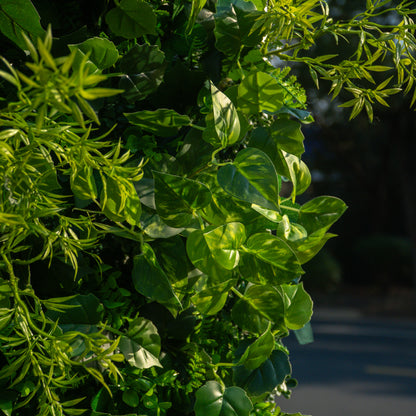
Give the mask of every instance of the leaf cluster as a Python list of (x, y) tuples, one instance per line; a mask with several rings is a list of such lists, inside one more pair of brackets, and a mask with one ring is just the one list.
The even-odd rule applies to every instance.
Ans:
[[(86, 8), (85, 29), (52, 37), (50, 28), (38, 33), (40, 22), (60, 23), (56, 15), (42, 16), (44, 1), (18, 0), (25, 13), (0, 0), (0, 19), (10, 19), (2, 34), (17, 45), (6, 51), (1, 71), (3, 100), (0, 112), (0, 255), (0, 408), (5, 414), (74, 415), (88, 412), (93, 415), (219, 415), (282, 414), (268, 399), (273, 394), (288, 395), (295, 384), (284, 339), (292, 330), (307, 339), (313, 303), (303, 286), (304, 266), (334, 234), (327, 232), (346, 210), (345, 202), (328, 195), (307, 200), (311, 174), (302, 157), (305, 150), (302, 125), (314, 121), (306, 106), (306, 94), (288, 68), (276, 69), (268, 58), (273, 55), (307, 64), (314, 71), (331, 80), (354, 95), (353, 115), (396, 92), (387, 80), (365, 91), (354, 80), (364, 78), (371, 83), (371, 72), (383, 70), (377, 62), (384, 54), (376, 51), (369, 35), (364, 36), (361, 55), (367, 57), (366, 65), (351, 65), (346, 73), (327, 63), (334, 57), (306, 57), (301, 55), (319, 36), (331, 32), (341, 38), (347, 26), (330, 21), (324, 1), (268, 1), (242, 1), (96, 1), (96, 9)], [(369, 29), (380, 4), (369, 3), (367, 12), (349, 25), (360, 25), (365, 33), (386, 28)], [(73, 15), (81, 19), (80, 7), (71, 2)], [(19, 55), (17, 46), (30, 54), (31, 62)], [(402, 16), (408, 16), (408, 9), (402, 6)]]

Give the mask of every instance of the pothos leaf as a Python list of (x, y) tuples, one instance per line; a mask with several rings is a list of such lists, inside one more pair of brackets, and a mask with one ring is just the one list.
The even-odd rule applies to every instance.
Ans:
[(218, 182), (225, 191), (238, 199), (270, 209), (278, 209), (279, 203), (279, 180), (274, 166), (272, 162), (266, 154), (260, 150), (252, 148), (246, 148), (238, 153), (233, 163), (220, 168), (217, 175)]
[(256, 396), (273, 391), (275, 387), (281, 384), (291, 372), (291, 366), (287, 354), (279, 350), (275, 350), (267, 360), (259, 367), (253, 370), (248, 369), (243, 365), (235, 367), (233, 377), (235, 384), (243, 388), (251, 395)]
[(141, 37), (142, 35), (149, 34), (156, 34), (156, 25), (157, 21), (156, 16), (151, 6), (146, 2), (139, 0), (121, 0), (118, 5), (107, 13), (105, 19), (111, 30), (115, 35), (130, 39)]
[(196, 392), (196, 400), (194, 409), (196, 416), (248, 416), (253, 406), (245, 391), (238, 387), (224, 387), (216, 381), (209, 381)]
[(231, 101), (226, 95), (219, 90), (211, 83), (211, 89), (213, 108), (213, 120), (216, 133), (221, 143), (224, 148), (237, 142), (240, 136), (240, 123), (238, 115), (233, 103)]

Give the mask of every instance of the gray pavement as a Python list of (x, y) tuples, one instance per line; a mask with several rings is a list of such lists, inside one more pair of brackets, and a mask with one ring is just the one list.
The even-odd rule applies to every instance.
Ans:
[(379, 319), (362, 317), (358, 311), (351, 309), (321, 309), (315, 312), (312, 324), (316, 342), (306, 345), (299, 345), (294, 337), (289, 337), (285, 342), (291, 353), (291, 360), (293, 367), (293, 375), (300, 383), (293, 391), (292, 399), (277, 398), (278, 403), (282, 410), (290, 413), (300, 412), (306, 415), (321, 416), (416, 416), (416, 321), (401, 319)]

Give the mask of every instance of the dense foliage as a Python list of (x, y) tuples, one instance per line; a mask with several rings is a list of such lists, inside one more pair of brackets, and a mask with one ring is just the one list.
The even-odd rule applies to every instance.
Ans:
[[(308, 323), (312, 314), (312, 300), (302, 286), (303, 267), (333, 235), (327, 232), (347, 208), (339, 198), (325, 196), (297, 201), (311, 183), (310, 172), (301, 157), (305, 149), (300, 125), (314, 121), (306, 109), (306, 94), (287, 67), (271, 65), (269, 57), (306, 63), (314, 80), (330, 79), (335, 96), (344, 88), (355, 96), (344, 104), (353, 107), (353, 116), (364, 108), (371, 119), (373, 101), (380, 101), (404, 87), (413, 89), (414, 42), (409, 1), (388, 9), (387, 2), (367, 1), (367, 11), (348, 22), (332, 21), (325, 1), (143, 1), (139, 0), (50, 2), (23, 0), (0, 0), (0, 24), (3, 48), (0, 121), (0, 231), (0, 409), (7, 415), (156, 415), (193, 414), (206, 416), (285, 415), (273, 401), (276, 394), (288, 397), (294, 382), (284, 338), (293, 330), (301, 341), (310, 337)], [(307, 52), (318, 38), (328, 34), (337, 38), (357, 34), (359, 41), (350, 61), (336, 62), (336, 55), (312, 57)], [(396, 85), (386, 88), (392, 77), (375, 85), (370, 72), (387, 72), (391, 67), (377, 63), (390, 58), (396, 69)], [(378, 14), (394, 12), (403, 19), (401, 25), (383, 26), (376, 22)]]

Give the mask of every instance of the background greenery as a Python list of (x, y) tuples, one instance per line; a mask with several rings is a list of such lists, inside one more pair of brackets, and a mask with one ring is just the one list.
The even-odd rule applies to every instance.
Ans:
[[(347, 208), (338, 197), (320, 196), (311, 199), (303, 195), (311, 183), (310, 171), (302, 159), (305, 150), (301, 128), (312, 123), (305, 92), (284, 62), (304, 65), (315, 85), (327, 81), (334, 97), (344, 97), (353, 118), (364, 110), (371, 121), (374, 117), (373, 104), (387, 105), (387, 98), (404, 90), (414, 97), (414, 42), (411, 2), (368, 1), (366, 10), (349, 19), (333, 19), (325, 1), (144, 1), (136, 0), (50, 3), (45, 1), (0, 0), (3, 66), (1, 73), (2, 108), (0, 114), (1, 202), (0, 323), (0, 409), (7, 415), (132, 415), (195, 414), (199, 416), (266, 414), (284, 415), (274, 403), (274, 395), (289, 397), (295, 384), (284, 339), (293, 330), (301, 343), (311, 340), (312, 300), (303, 287), (304, 267), (334, 235), (327, 232)], [(349, 56), (316, 53), (317, 44), (328, 39), (352, 44)], [(380, 16), (396, 16), (394, 24), (379, 22)]]

